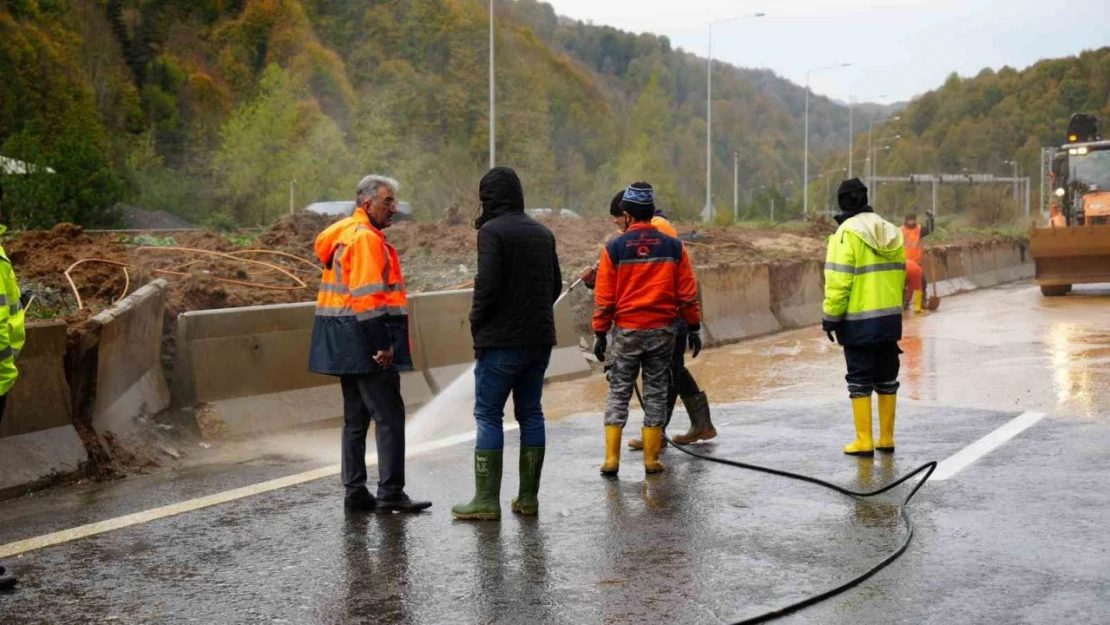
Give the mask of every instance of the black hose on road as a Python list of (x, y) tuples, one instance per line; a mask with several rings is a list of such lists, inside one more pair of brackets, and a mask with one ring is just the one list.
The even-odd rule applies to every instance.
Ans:
[[(924, 472), (923, 477), (900, 503), (898, 510), (906, 531), (905, 539), (897, 549), (865, 572), (837, 586), (792, 604), (735, 622), (731, 625), (752, 625), (777, 619), (816, 604), (846, 591), (864, 582), (896, 560), (906, 551), (914, 535), (914, 527), (907, 510), (908, 504), (927, 481), (938, 465), (934, 460), (918, 467), (909, 473), (881, 488), (867, 492), (854, 490), (814, 477), (782, 470), (704, 454), (691, 450), (689, 446), (675, 443), (667, 434), (663, 436), (671, 446), (693, 457), (738, 468), (760, 472), (814, 484), (854, 498), (863, 499), (874, 497), (890, 491)], [(637, 399), (643, 407), (643, 399), (638, 385), (634, 385)]]

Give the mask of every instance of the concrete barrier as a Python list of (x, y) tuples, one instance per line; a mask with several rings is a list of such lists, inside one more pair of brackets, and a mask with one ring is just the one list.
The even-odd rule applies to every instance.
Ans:
[(136, 291), (117, 304), (92, 318), (91, 322), (99, 326), (98, 336), (95, 396), (90, 421), (98, 435), (121, 437), (131, 433), (138, 417), (155, 414), (169, 407), (170, 395), (164, 377), (161, 360), (162, 335), (168, 285), (165, 280), (158, 279)]
[(765, 264), (744, 264), (729, 266), (700, 267), (695, 270), (699, 283), (706, 344), (718, 345), (779, 331), (782, 327), (771, 310), (770, 267)]
[(1025, 245), (1019, 242), (1000, 242), (991, 244), (955, 245), (927, 250), (937, 259), (938, 267), (942, 266), (941, 279), (936, 282), (938, 294), (943, 297), (969, 291), (996, 286), (1003, 283), (1032, 278), (1033, 274), (1033, 267)]
[[(469, 371), (475, 359), (469, 321), (469, 313), (473, 297), (473, 289), (420, 293), (409, 297), (411, 327), (410, 333), (414, 354), (418, 354), (431, 386), (436, 392), (440, 392), (461, 375)], [(565, 297), (555, 309), (557, 341), (546, 376), (549, 381), (572, 378), (590, 372), (589, 366), (579, 349), (571, 297)]]
[[(202, 434), (208, 436), (268, 431), (342, 417), (342, 402), (337, 378), (307, 372), (307, 362), (315, 308), (313, 302), (188, 312), (179, 315), (173, 395), (175, 407), (194, 410)], [(402, 373), (402, 392), (408, 406), (413, 407), (430, 401), (432, 394), (421, 372)]]
[(4, 417), (0, 425), (0, 494), (36, 486), (57, 476), (76, 473), (89, 457), (73, 425), (70, 395), (64, 368), (67, 340), (66, 323), (58, 322), (28, 323), (26, 345), (17, 360), (19, 378), (8, 396)]
[(772, 263), (769, 268), (769, 282), (771, 298), (771, 310), (782, 329), (798, 328), (821, 323), (824, 294), (824, 283), (823, 264), (816, 261), (798, 261), (790, 263)]

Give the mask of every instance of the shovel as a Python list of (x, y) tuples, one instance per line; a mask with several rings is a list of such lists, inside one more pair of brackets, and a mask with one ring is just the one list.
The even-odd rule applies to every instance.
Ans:
[(933, 278), (931, 286), (932, 286), (932, 294), (928, 298), (926, 309), (930, 311), (936, 311), (940, 305), (940, 298), (937, 292), (935, 266), (933, 256), (930, 254), (930, 272)]

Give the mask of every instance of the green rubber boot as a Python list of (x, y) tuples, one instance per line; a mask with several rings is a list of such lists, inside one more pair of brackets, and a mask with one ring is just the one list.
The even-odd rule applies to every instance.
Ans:
[(469, 503), (456, 505), (452, 509), (452, 513), (455, 519), (464, 520), (501, 520), (501, 511), (499, 498), (501, 486), (502, 472), (503, 450), (476, 450), (474, 455), (475, 461), (475, 471), (476, 493), (473, 499)]
[(538, 493), (545, 453), (545, 447), (522, 447), (520, 451), (519, 469), (520, 473), (520, 483), (518, 497), (512, 501), (512, 511), (526, 516), (536, 516), (539, 510)]

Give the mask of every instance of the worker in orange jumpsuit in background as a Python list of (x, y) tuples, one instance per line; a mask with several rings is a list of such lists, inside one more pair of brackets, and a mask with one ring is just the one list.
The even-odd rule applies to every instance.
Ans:
[(1050, 215), (1049, 226), (1054, 228), (1067, 226), (1067, 221), (1060, 208), (1057, 204), (1052, 204), (1050, 208)]
[[(909, 261), (916, 262), (920, 269), (923, 263), (922, 240), (936, 230), (934, 215), (932, 211), (926, 211), (927, 220), (925, 225), (918, 224), (916, 213), (910, 213), (906, 215), (901, 230), (903, 236), (907, 266)], [(922, 294), (927, 289), (927, 277), (921, 272)]]
[(911, 302), (913, 307), (913, 311), (917, 313), (923, 312), (924, 285), (923, 272), (920, 264), (914, 261), (907, 259), (906, 264), (906, 279), (904, 295), (904, 308), (909, 310)]

